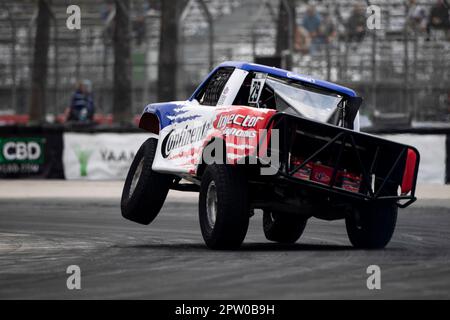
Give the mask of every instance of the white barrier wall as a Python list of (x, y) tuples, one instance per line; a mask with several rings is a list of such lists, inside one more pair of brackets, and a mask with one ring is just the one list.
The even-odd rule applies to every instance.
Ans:
[(109, 133), (90, 134), (72, 133), (64, 133), (63, 139), (64, 143), (63, 158), (64, 171), (66, 179), (73, 180), (124, 180), (135, 154), (143, 142), (151, 136), (147, 133), (139, 134)]
[(421, 157), (420, 162), (418, 178), (418, 183), (445, 184), (446, 166), (446, 135), (430, 135), (408, 134), (394, 134), (392, 135), (381, 135), (382, 138), (413, 146), (418, 149)]

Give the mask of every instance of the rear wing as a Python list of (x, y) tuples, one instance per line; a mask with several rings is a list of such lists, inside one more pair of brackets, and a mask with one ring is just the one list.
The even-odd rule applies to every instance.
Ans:
[(371, 201), (395, 201), (399, 207), (404, 208), (416, 201), (415, 193), (420, 159), (420, 155), (416, 148), (384, 139), (371, 135), (282, 113), (276, 113), (269, 121), (267, 128), (274, 129), (279, 129), (280, 137), (279, 151), (269, 148), (270, 152), (279, 152), (280, 158), (279, 179), (301, 185), (306, 189), (330, 192), (340, 197)]

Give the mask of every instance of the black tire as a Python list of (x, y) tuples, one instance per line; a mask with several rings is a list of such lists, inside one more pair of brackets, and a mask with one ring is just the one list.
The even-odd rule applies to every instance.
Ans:
[(250, 213), (248, 202), (248, 189), (246, 177), (237, 167), (213, 164), (207, 167), (202, 177), (199, 199), (199, 218), (202, 235), (207, 246), (212, 249), (236, 249), (241, 245), (246, 235), (249, 223)]
[(346, 218), (346, 227), (348, 236), (350, 241), (355, 248), (368, 249), (380, 249), (385, 247), (391, 239), (395, 229), (398, 209), (395, 203), (387, 202), (380, 203), (373, 203), (356, 206), (354, 206), (352, 211)]
[(279, 213), (276, 212), (264, 211), (263, 216), (263, 227), (265, 236), (268, 240), (277, 242), (282, 243), (295, 243), (301, 236), (305, 228), (308, 219), (296, 215)]
[(121, 201), (121, 206), (122, 216), (137, 223), (147, 225), (151, 223), (156, 217), (161, 209), (167, 196), (170, 186), (173, 181), (173, 176), (162, 174), (153, 171), (152, 166), (155, 155), (158, 140), (154, 138), (150, 138), (144, 142), (138, 151), (130, 167), (123, 189)]

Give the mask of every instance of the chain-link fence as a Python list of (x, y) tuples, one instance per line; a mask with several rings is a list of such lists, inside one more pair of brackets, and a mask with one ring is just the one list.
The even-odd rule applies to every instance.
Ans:
[[(281, 55), (282, 65), (291, 67), (296, 72), (344, 84), (356, 89), (365, 99), (364, 113), (368, 115), (398, 113), (417, 120), (449, 120), (450, 68), (450, 43), (447, 29), (430, 28), (427, 24), (434, 2), (417, 0), (413, 11), (412, 1), (379, 1), (361, 2), (359, 9), (355, 8), (355, 1), (290, 1), (294, 8), (291, 46), (281, 53), (275, 51), (280, 6), (280, 1), (240, 0), (188, 0), (180, 15), (178, 44), (179, 56), (178, 66), (177, 99), (186, 99), (213, 66), (225, 60), (255, 61), (255, 57)], [(68, 107), (77, 81), (88, 78), (92, 83), (97, 113), (107, 115), (112, 109), (113, 72), (112, 28), (114, 23), (114, 2), (79, 0), (74, 2), (81, 7), (81, 30), (69, 30), (66, 26), (67, 6), (74, 3), (63, 0), (52, 0), (50, 5), (52, 13), (47, 90), (47, 112), (51, 121)], [(30, 83), (36, 15), (36, 2), (32, 0), (15, 1), (3, 0), (0, 7), (0, 114), (26, 114), (30, 103)], [(133, 103), (133, 113), (139, 114), (145, 104), (157, 101), (160, 12), (159, 1), (133, 0), (131, 4)], [(359, 36), (350, 34), (352, 18), (357, 10), (367, 20), (367, 4), (380, 6), (380, 27), (371, 31), (366, 26)], [(306, 21), (312, 9), (320, 17), (321, 37), (313, 36)], [(410, 25), (411, 20), (418, 25)]]
[[(296, 71), (316, 76), (325, 79), (342, 83), (354, 88), (365, 98), (364, 112), (371, 115), (398, 113), (416, 120), (448, 121), (450, 113), (450, 49), (449, 26), (442, 29), (429, 26), (430, 15), (436, 2), (426, 1), (370, 1), (370, 5), (377, 5), (380, 9), (380, 26), (375, 29), (364, 29), (359, 37), (347, 29), (352, 26), (346, 25), (357, 9), (354, 1), (340, 1), (333, 4), (321, 1), (317, 6), (325, 20), (329, 19), (335, 33), (330, 40), (320, 43), (306, 54), (294, 54), (293, 66)], [(306, 19), (308, 7), (297, 7), (298, 26)], [(366, 7), (360, 8), (367, 19)], [(443, 8), (448, 11), (448, 6)]]

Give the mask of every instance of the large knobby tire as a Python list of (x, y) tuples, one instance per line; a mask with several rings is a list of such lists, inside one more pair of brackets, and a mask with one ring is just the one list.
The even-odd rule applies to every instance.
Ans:
[(155, 219), (162, 207), (167, 196), (170, 186), (173, 181), (173, 176), (158, 173), (152, 170), (152, 166), (157, 146), (158, 140), (153, 137), (144, 142), (138, 151), (130, 167), (123, 189), (121, 201), (121, 209), (123, 217), (140, 224), (148, 225)]
[(207, 246), (212, 249), (236, 249), (241, 245), (246, 235), (249, 223), (250, 213), (248, 201), (248, 187), (247, 180), (239, 168), (234, 166), (213, 164), (207, 167), (202, 177), (199, 199), (199, 218), (202, 235)]
[(346, 227), (349, 239), (354, 247), (364, 249), (380, 249), (385, 247), (391, 239), (395, 229), (398, 209), (395, 203), (389, 202), (381, 202), (354, 206), (351, 212), (346, 218)]
[(268, 240), (283, 243), (295, 243), (299, 239), (303, 232), (307, 223), (307, 219), (293, 214), (280, 213), (267, 211), (264, 211), (263, 216), (263, 227), (265, 235)]

